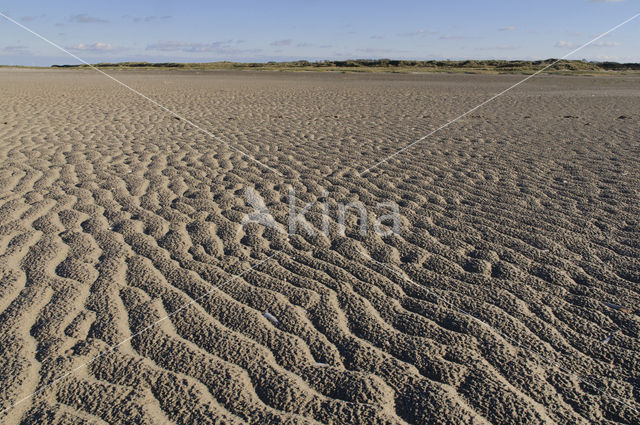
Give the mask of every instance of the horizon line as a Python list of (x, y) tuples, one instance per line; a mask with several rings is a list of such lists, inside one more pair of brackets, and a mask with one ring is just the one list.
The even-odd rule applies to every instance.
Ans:
[[(475, 58), (455, 59), (393, 59), (384, 57), (374, 58), (359, 58), (355, 57), (344, 59), (320, 59), (310, 60), (306, 59), (284, 60), (250, 61), (217, 60), (209, 61), (156, 61), (132, 60), (111, 62), (103, 61), (91, 64), (97, 66), (119, 66), (142, 67), (146, 65), (156, 66), (197, 65), (217, 64), (238, 65), (328, 65), (361, 67), (374, 66), (381, 67), (385, 66), (390, 67), (399, 66), (416, 67), (421, 64), (433, 64), (437, 63), (450, 64), (459, 64), (467, 62), (476, 62), (480, 65), (489, 65), (493, 62), (500, 62), (510, 64), (520, 63), (533, 65), (556, 61), (558, 58), (534, 59), (479, 59)], [(601, 60), (573, 59), (562, 59), (557, 64), (565, 63), (598, 65), (605, 64), (627, 66), (640, 66), (640, 62), (624, 62)], [(87, 64), (79, 63), (74, 64), (64, 63), (56, 63), (49, 65), (0, 64), (4, 68), (18, 67), (23, 68), (56, 68), (87, 67)]]

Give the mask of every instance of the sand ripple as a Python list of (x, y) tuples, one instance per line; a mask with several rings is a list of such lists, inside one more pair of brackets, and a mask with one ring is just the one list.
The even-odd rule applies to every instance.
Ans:
[[(596, 78), (540, 77), (360, 178), (356, 173), (515, 81), (516, 77), (218, 73), (116, 73), (117, 77), (287, 176), (283, 179), (96, 74), (80, 71), (1, 71), (0, 183), (0, 401), (6, 408), (76, 367), (92, 362), (1, 415), (3, 423), (256, 423), (412, 423), (523, 423), (639, 423), (640, 307), (639, 101), (637, 77)], [(338, 202), (360, 201), (374, 212), (378, 202), (397, 202), (404, 221), (398, 236), (359, 235), (354, 216), (341, 236), (333, 212), (330, 236), (284, 235), (256, 224), (240, 226), (251, 207), (244, 201), (244, 188), (254, 187), (278, 222), (287, 223), (289, 186), (294, 186), (301, 202), (320, 202), (326, 189), (332, 211)], [(279, 251), (278, 255), (217, 290), (217, 286)], [(318, 208), (306, 216), (317, 230), (323, 225)], [(171, 313), (150, 330), (137, 333)], [(125, 339), (115, 350), (96, 356)]]

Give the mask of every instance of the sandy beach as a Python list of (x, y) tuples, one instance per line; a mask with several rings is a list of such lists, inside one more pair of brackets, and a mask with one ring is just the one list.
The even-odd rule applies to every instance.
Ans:
[[(640, 75), (538, 76), (367, 172), (368, 168), (521, 79), (523, 75), (290, 73), (286, 72), (105, 71), (184, 118), (177, 117), (93, 70), (1, 70), (0, 75), (0, 405), (0, 423), (18, 424), (639, 424), (640, 416)], [(385, 213), (382, 202), (399, 206), (399, 232), (386, 235), (360, 231), (361, 219), (350, 209), (340, 229), (340, 204), (363, 204), (369, 225)], [(250, 220), (257, 207), (246, 198), (249, 188), (279, 225), (289, 225), (292, 187), (313, 235), (301, 228), (294, 235)]]

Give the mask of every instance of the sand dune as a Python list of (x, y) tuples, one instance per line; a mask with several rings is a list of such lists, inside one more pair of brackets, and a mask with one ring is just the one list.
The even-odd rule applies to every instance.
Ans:
[[(535, 424), (640, 423), (640, 289), (640, 125), (640, 80), (637, 76), (595, 77), (540, 76), (362, 176), (359, 172), (515, 82), (520, 76), (210, 72), (115, 72), (115, 76), (285, 176), (281, 177), (93, 71), (0, 71), (0, 76), (0, 351), (0, 416), (3, 423), (97, 424), (284, 423)], [(290, 188), (294, 186), (300, 207), (314, 203), (306, 218), (315, 230), (322, 228), (322, 201), (329, 207), (329, 235), (287, 235), (256, 223), (240, 224), (253, 209), (245, 200), (245, 188), (254, 188), (275, 220), (287, 226)], [(374, 221), (381, 202), (396, 202), (403, 218), (397, 235), (359, 234), (356, 215), (349, 213), (344, 235), (338, 230), (337, 205), (360, 200)]]

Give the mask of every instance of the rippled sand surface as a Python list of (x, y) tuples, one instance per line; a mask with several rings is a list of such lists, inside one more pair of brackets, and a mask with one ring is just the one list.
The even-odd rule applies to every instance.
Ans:
[[(640, 135), (640, 77), (536, 77), (364, 175), (363, 170), (514, 83), (523, 76), (211, 72), (108, 72), (216, 136), (208, 135), (93, 71), (1, 71), (0, 78), (0, 390), (1, 422), (15, 424), (201, 424), (214, 423), (439, 424), (640, 423)], [(245, 196), (248, 187), (258, 194), (275, 220), (287, 227), (291, 187), (295, 188), (298, 208), (312, 204), (305, 216), (315, 235), (300, 230), (291, 237), (268, 226), (242, 222), (254, 209)], [(337, 204), (358, 201), (365, 205), (370, 223), (385, 212), (377, 204), (395, 202), (403, 219), (397, 235), (361, 234), (355, 210), (347, 211), (344, 235), (337, 226)], [(321, 234), (324, 204), (329, 210), (329, 234)], [(279, 176), (247, 155), (284, 174)]]

